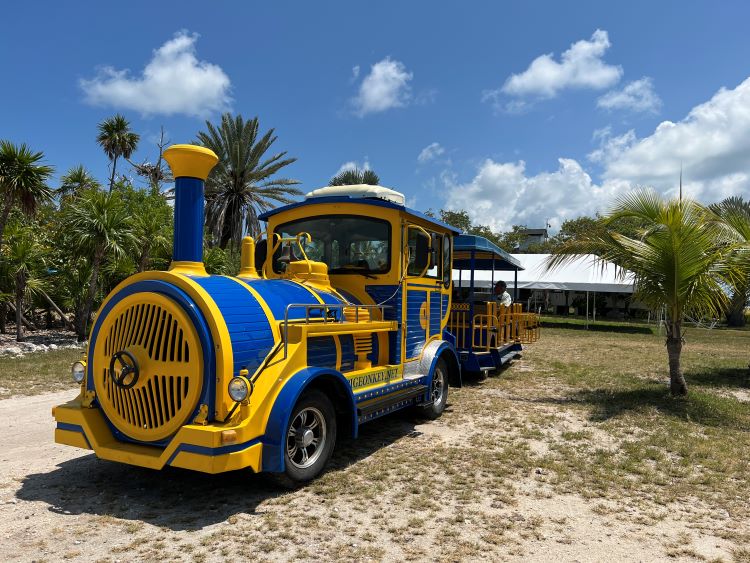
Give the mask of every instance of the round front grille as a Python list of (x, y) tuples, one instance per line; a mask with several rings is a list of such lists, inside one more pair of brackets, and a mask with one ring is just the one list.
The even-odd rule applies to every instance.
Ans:
[[(157, 441), (172, 435), (185, 423), (196, 407), (200, 395), (203, 376), (203, 353), (196, 329), (181, 307), (164, 295), (143, 291), (126, 297), (114, 306), (102, 323), (97, 337), (93, 357), (93, 372), (97, 398), (105, 414), (117, 429), (133, 439), (145, 441)], [(117, 384), (122, 361), (137, 365), (137, 379), (133, 385), (134, 375), (129, 375)]]

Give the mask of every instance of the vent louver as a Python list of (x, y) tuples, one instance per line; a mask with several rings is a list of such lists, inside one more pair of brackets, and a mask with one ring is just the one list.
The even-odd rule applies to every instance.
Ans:
[[(115, 306), (102, 324), (96, 342), (93, 367), (98, 400), (107, 417), (122, 432), (135, 440), (156, 441), (168, 437), (185, 424), (197, 405), (203, 377), (202, 352), (197, 334), (190, 320), (176, 303), (163, 295), (143, 292), (126, 297)], [(125, 389), (116, 385), (109, 373), (110, 360), (114, 354), (125, 350), (136, 358), (139, 368), (138, 382), (131, 388)]]

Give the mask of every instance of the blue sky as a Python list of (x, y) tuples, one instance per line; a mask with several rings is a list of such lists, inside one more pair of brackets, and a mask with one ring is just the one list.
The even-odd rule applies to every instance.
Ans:
[(163, 124), (172, 142), (190, 142), (208, 119), (216, 121), (223, 109), (260, 119), (262, 128), (276, 128), (278, 149), (298, 158), (287, 174), (302, 181), (305, 192), (322, 185), (346, 163), (368, 164), (380, 174), (382, 184), (403, 191), (414, 208), (466, 208), (475, 220), (502, 230), (514, 224), (557, 226), (565, 219), (607, 208), (615, 197), (636, 186), (649, 185), (666, 194), (675, 189), (682, 164), (687, 194), (709, 202), (733, 194), (747, 194), (750, 187), (750, 81), (749, 5), (745, 2), (626, 2), (615, 6), (606, 2), (446, 3), (435, 2), (219, 3), (209, 12), (205, 3), (135, 2), (117, 6), (47, 3), (12, 3), (4, 8), (5, 29), (0, 39), (4, 86), (0, 91), (0, 137), (41, 149), (60, 174), (81, 162), (104, 180), (109, 163), (94, 141), (98, 121), (120, 111), (143, 137), (135, 160), (155, 158), (154, 138)]

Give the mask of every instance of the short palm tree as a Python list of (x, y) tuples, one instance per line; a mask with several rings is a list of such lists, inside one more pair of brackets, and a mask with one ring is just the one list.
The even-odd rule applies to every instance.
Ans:
[(231, 242), (238, 248), (242, 237), (247, 231), (255, 235), (261, 231), (258, 214), (274, 207), (276, 203), (291, 203), (293, 196), (301, 195), (300, 191), (292, 186), (299, 184), (298, 180), (274, 177), (281, 169), (295, 162), (297, 158), (286, 158), (286, 151), (267, 156), (266, 154), (277, 139), (272, 128), (260, 137), (258, 117), (245, 121), (240, 114), (234, 117), (227, 113), (223, 115), (218, 127), (206, 121), (206, 131), (198, 133), (197, 143), (214, 151), (219, 158), (219, 162), (208, 177), (206, 184), (206, 215), (208, 229), (223, 250)]
[(357, 168), (343, 170), (329, 181), (329, 186), (352, 185), (366, 184), (371, 185), (379, 185), (380, 180), (378, 175), (373, 171), (369, 169), (361, 170)]
[(740, 196), (734, 196), (725, 199), (718, 203), (709, 206), (710, 210), (716, 215), (715, 220), (725, 236), (725, 243), (733, 246), (738, 250), (731, 256), (731, 262), (736, 266), (738, 275), (732, 280), (732, 294), (726, 312), (728, 326), (742, 326), (746, 325), (745, 316), (745, 307), (750, 297), (750, 201), (746, 201)]
[(15, 205), (20, 204), (22, 211), (28, 215), (33, 215), (38, 205), (51, 201), (52, 193), (46, 182), (54, 171), (53, 167), (39, 163), (43, 158), (43, 152), (33, 152), (25, 143), (18, 146), (8, 141), (0, 141), (0, 252), (2, 249), (3, 235), (11, 210)]
[(43, 247), (30, 228), (17, 227), (9, 232), (6, 257), (7, 261), (8, 272), (13, 279), (16, 315), (16, 340), (21, 343), (24, 338), (23, 323), (22, 319), (25, 299), (32, 294), (43, 291), (43, 283), (37, 275), (44, 264), (45, 252)]
[(101, 186), (100, 182), (86, 169), (84, 165), (80, 164), (69, 169), (67, 173), (60, 178), (60, 186), (56, 192), (62, 197), (75, 196), (86, 190), (99, 189)]
[(65, 219), (75, 247), (78, 253), (89, 258), (91, 265), (91, 272), (88, 282), (88, 290), (81, 310), (76, 319), (79, 339), (84, 340), (88, 333), (88, 323), (93, 301), (97, 294), (100, 270), (105, 259), (110, 258), (118, 259), (124, 256), (127, 248), (135, 243), (132, 224), (133, 218), (122, 202), (119, 193), (106, 193), (98, 191), (89, 191), (83, 193), (65, 212)]
[(106, 119), (98, 124), (99, 133), (96, 140), (108, 157), (112, 162), (112, 168), (109, 186), (110, 193), (113, 189), (115, 178), (117, 161), (120, 156), (129, 159), (137, 147), (140, 138), (139, 135), (131, 131), (129, 122), (120, 113), (114, 116)]
[(728, 245), (716, 244), (722, 237), (720, 230), (708, 217), (708, 209), (691, 200), (667, 200), (650, 190), (639, 190), (621, 198), (604, 218), (604, 226), (625, 218), (642, 220), (645, 226), (638, 236), (631, 238), (606, 228), (601, 232), (593, 232), (562, 243), (547, 262), (547, 268), (551, 269), (576, 259), (576, 255), (593, 254), (601, 266), (607, 261), (617, 264), (619, 273), (623, 278), (630, 272), (634, 281), (634, 298), (655, 309), (666, 308), (666, 345), (668, 357), (671, 393), (676, 396), (688, 394), (680, 362), (684, 336), (683, 321), (686, 315), (701, 317), (714, 317), (720, 315), (726, 301), (723, 285), (728, 278), (727, 260), (732, 251)]

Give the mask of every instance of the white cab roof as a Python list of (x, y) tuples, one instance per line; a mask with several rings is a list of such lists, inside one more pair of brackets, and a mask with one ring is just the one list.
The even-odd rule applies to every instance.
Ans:
[(405, 195), (390, 188), (374, 185), (369, 185), (361, 184), (359, 185), (329, 186), (314, 190), (306, 194), (306, 198), (329, 197), (371, 198), (385, 200), (403, 206), (405, 205)]

